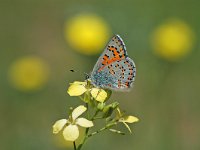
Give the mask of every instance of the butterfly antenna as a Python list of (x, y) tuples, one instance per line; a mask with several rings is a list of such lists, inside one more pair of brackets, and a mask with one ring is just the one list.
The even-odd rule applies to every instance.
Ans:
[(69, 71), (74, 72), (76, 71), (72, 69)]
[(79, 73), (77, 74), (81, 75), (80, 71), (78, 70), (79, 71), (72, 69), (68, 70), (72, 73), (77, 73), (75, 74)]
[(84, 72), (86, 81), (88, 78), (89, 80), (90, 75), (89, 77), (89, 74)]
[[(77, 73), (82, 76), (82, 73), (79, 73), (81, 72), (73, 69), (68, 70), (73, 73)], [(89, 74), (84, 72), (85, 81), (86, 80), (90, 78), (90, 75)]]

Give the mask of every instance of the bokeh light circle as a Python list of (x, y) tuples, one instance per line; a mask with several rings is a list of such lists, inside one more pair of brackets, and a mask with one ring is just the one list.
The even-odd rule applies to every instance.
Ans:
[(19, 90), (24, 91), (34, 91), (40, 89), (45, 85), (49, 78), (49, 65), (42, 59), (36, 56), (26, 56), (28, 57), (24, 57), (20, 58), (12, 63), (9, 69), (8, 73), (8, 77), (10, 82), (12, 86)]
[(184, 22), (180, 20), (176, 19), (172, 19), (167, 21), (161, 25), (153, 32), (152, 41), (153, 49), (156, 55), (169, 61), (177, 61), (186, 56), (187, 56), (192, 49), (194, 41), (194, 34), (191, 28)]
[(108, 25), (105, 21), (104, 19), (99, 16), (92, 14), (81, 14), (71, 18), (71, 19), (66, 21), (65, 28), (65, 35), (67, 43), (69, 43), (72, 48), (77, 51), (81, 53), (86, 55), (90, 55), (97, 54), (102, 51), (103, 47), (104, 48), (108, 41), (107, 41), (110, 35), (110, 30)]

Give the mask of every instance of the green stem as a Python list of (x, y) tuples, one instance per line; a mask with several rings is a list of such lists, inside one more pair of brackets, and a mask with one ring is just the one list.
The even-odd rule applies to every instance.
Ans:
[(94, 117), (93, 120), (101, 119), (105, 118), (101, 116), (98, 117)]
[(75, 141), (73, 142), (74, 150), (77, 150)]
[[(88, 136), (88, 133), (90, 128), (86, 128), (85, 132), (85, 136), (82, 142), (78, 147), (78, 150), (80, 150), (85, 142)], [(99, 112), (99, 110), (97, 110), (91, 119), (92, 120), (94, 120), (94, 118)], [(87, 107), (88, 107), (87, 103), (86, 106)]]
[(84, 101), (84, 98), (81, 96), (78, 97), (83, 101)]
[(90, 116), (89, 113), (89, 109), (88, 111), (89, 107), (88, 103), (84, 104), (86, 105), (87, 111), (87, 118), (88, 120)]
[(89, 128), (86, 128), (85, 135), (85, 136), (81, 144), (79, 145), (77, 150), (80, 150), (85, 142), (87, 138), (87, 135), (89, 131)]
[(99, 110), (96, 110), (95, 114), (92, 116), (91, 121), (93, 121), (96, 117), (99, 112)]
[(116, 122), (109, 124), (102, 128), (92, 133), (87, 135), (87, 138), (92, 137), (90, 136), (96, 135), (96, 134), (101, 132), (105, 130), (110, 128), (111, 127), (117, 124)]

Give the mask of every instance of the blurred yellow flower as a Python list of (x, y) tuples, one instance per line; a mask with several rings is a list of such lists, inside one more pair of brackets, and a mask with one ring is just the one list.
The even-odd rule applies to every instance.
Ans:
[(34, 56), (26, 56), (28, 57), (23, 57), (19, 59), (12, 63), (11, 67), (9, 69), (8, 73), (8, 77), (11, 83), (16, 89), (24, 91), (30, 91), (37, 90), (44, 86), (44, 85), (47, 81), (49, 77), (49, 66), (41, 58)]
[(70, 96), (79, 96), (83, 94), (87, 91), (88, 91), (92, 94), (91, 95), (96, 101), (103, 102), (107, 99), (108, 95), (106, 91), (102, 89), (91, 87), (87, 85), (87, 82), (84, 82), (76, 81), (72, 83), (71, 83), (67, 91)]
[(100, 17), (93, 14), (81, 14), (72, 18), (66, 22), (65, 27), (65, 36), (67, 41), (74, 49), (83, 54), (90, 55), (96, 54), (102, 51), (109, 37), (110, 31), (107, 23)]
[(93, 126), (93, 122), (88, 120), (84, 118), (78, 118), (80, 115), (84, 113), (87, 109), (85, 106), (81, 105), (79, 106), (73, 110), (71, 115), (70, 116), (68, 120), (66, 119), (61, 119), (57, 121), (56, 122), (53, 126), (53, 133), (56, 134), (64, 128), (63, 133), (64, 139), (67, 141), (75, 141), (79, 136), (79, 130), (78, 125), (82, 127), (88, 128)]
[(185, 23), (181, 21), (176, 19), (172, 19), (162, 25), (159, 26), (153, 33), (152, 39), (152, 43), (154, 50), (155, 54), (169, 61), (177, 61), (179, 60), (188, 54), (192, 49), (192, 48), (194, 41), (194, 34), (191, 28)]
[(127, 123), (132, 123), (140, 121), (139, 120), (137, 117), (133, 116), (127, 116), (122, 113), (118, 107), (117, 110), (117, 115), (116, 116), (118, 121), (124, 124), (127, 129), (128, 129), (131, 134), (132, 132), (130, 128)]

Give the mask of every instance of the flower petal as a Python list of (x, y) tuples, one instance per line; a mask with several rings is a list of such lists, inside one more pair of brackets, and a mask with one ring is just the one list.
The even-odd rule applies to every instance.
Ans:
[(70, 96), (79, 96), (83, 94), (85, 92), (86, 92), (87, 89), (85, 87), (87, 83), (86, 82), (82, 82), (76, 81), (72, 83), (71, 83), (70, 87), (69, 85), (68, 91), (67, 91)]
[(70, 141), (75, 141), (79, 136), (79, 130), (77, 126), (78, 125), (71, 125), (71, 124), (67, 126), (63, 131), (63, 135), (65, 140)]
[(72, 119), (74, 120), (79, 117), (82, 113), (84, 113), (87, 109), (85, 106), (81, 105), (79, 106), (72, 111)]
[(100, 102), (104, 102), (106, 99), (108, 95), (107, 94), (105, 91), (106, 90), (96, 88), (92, 88), (91, 90), (91, 94), (94, 99)]
[(127, 126), (129, 125), (124, 122), (122, 122), (129, 131), (131, 134), (132, 132), (129, 126)]
[(62, 130), (62, 129), (67, 122), (67, 120), (66, 119), (63, 119), (56, 121), (54, 125), (53, 126), (53, 133), (56, 134), (61, 130)]
[(87, 127), (92, 127), (94, 125), (93, 122), (88, 120), (84, 118), (80, 118), (76, 119), (76, 124), (81, 126), (84, 127), (89, 128)]
[(118, 106), (116, 113), (117, 118), (119, 118), (123, 115), (122, 114), (120, 110)]
[(136, 117), (132, 116), (126, 116), (125, 115), (124, 120), (123, 122), (132, 123), (139, 121), (140, 120)]

